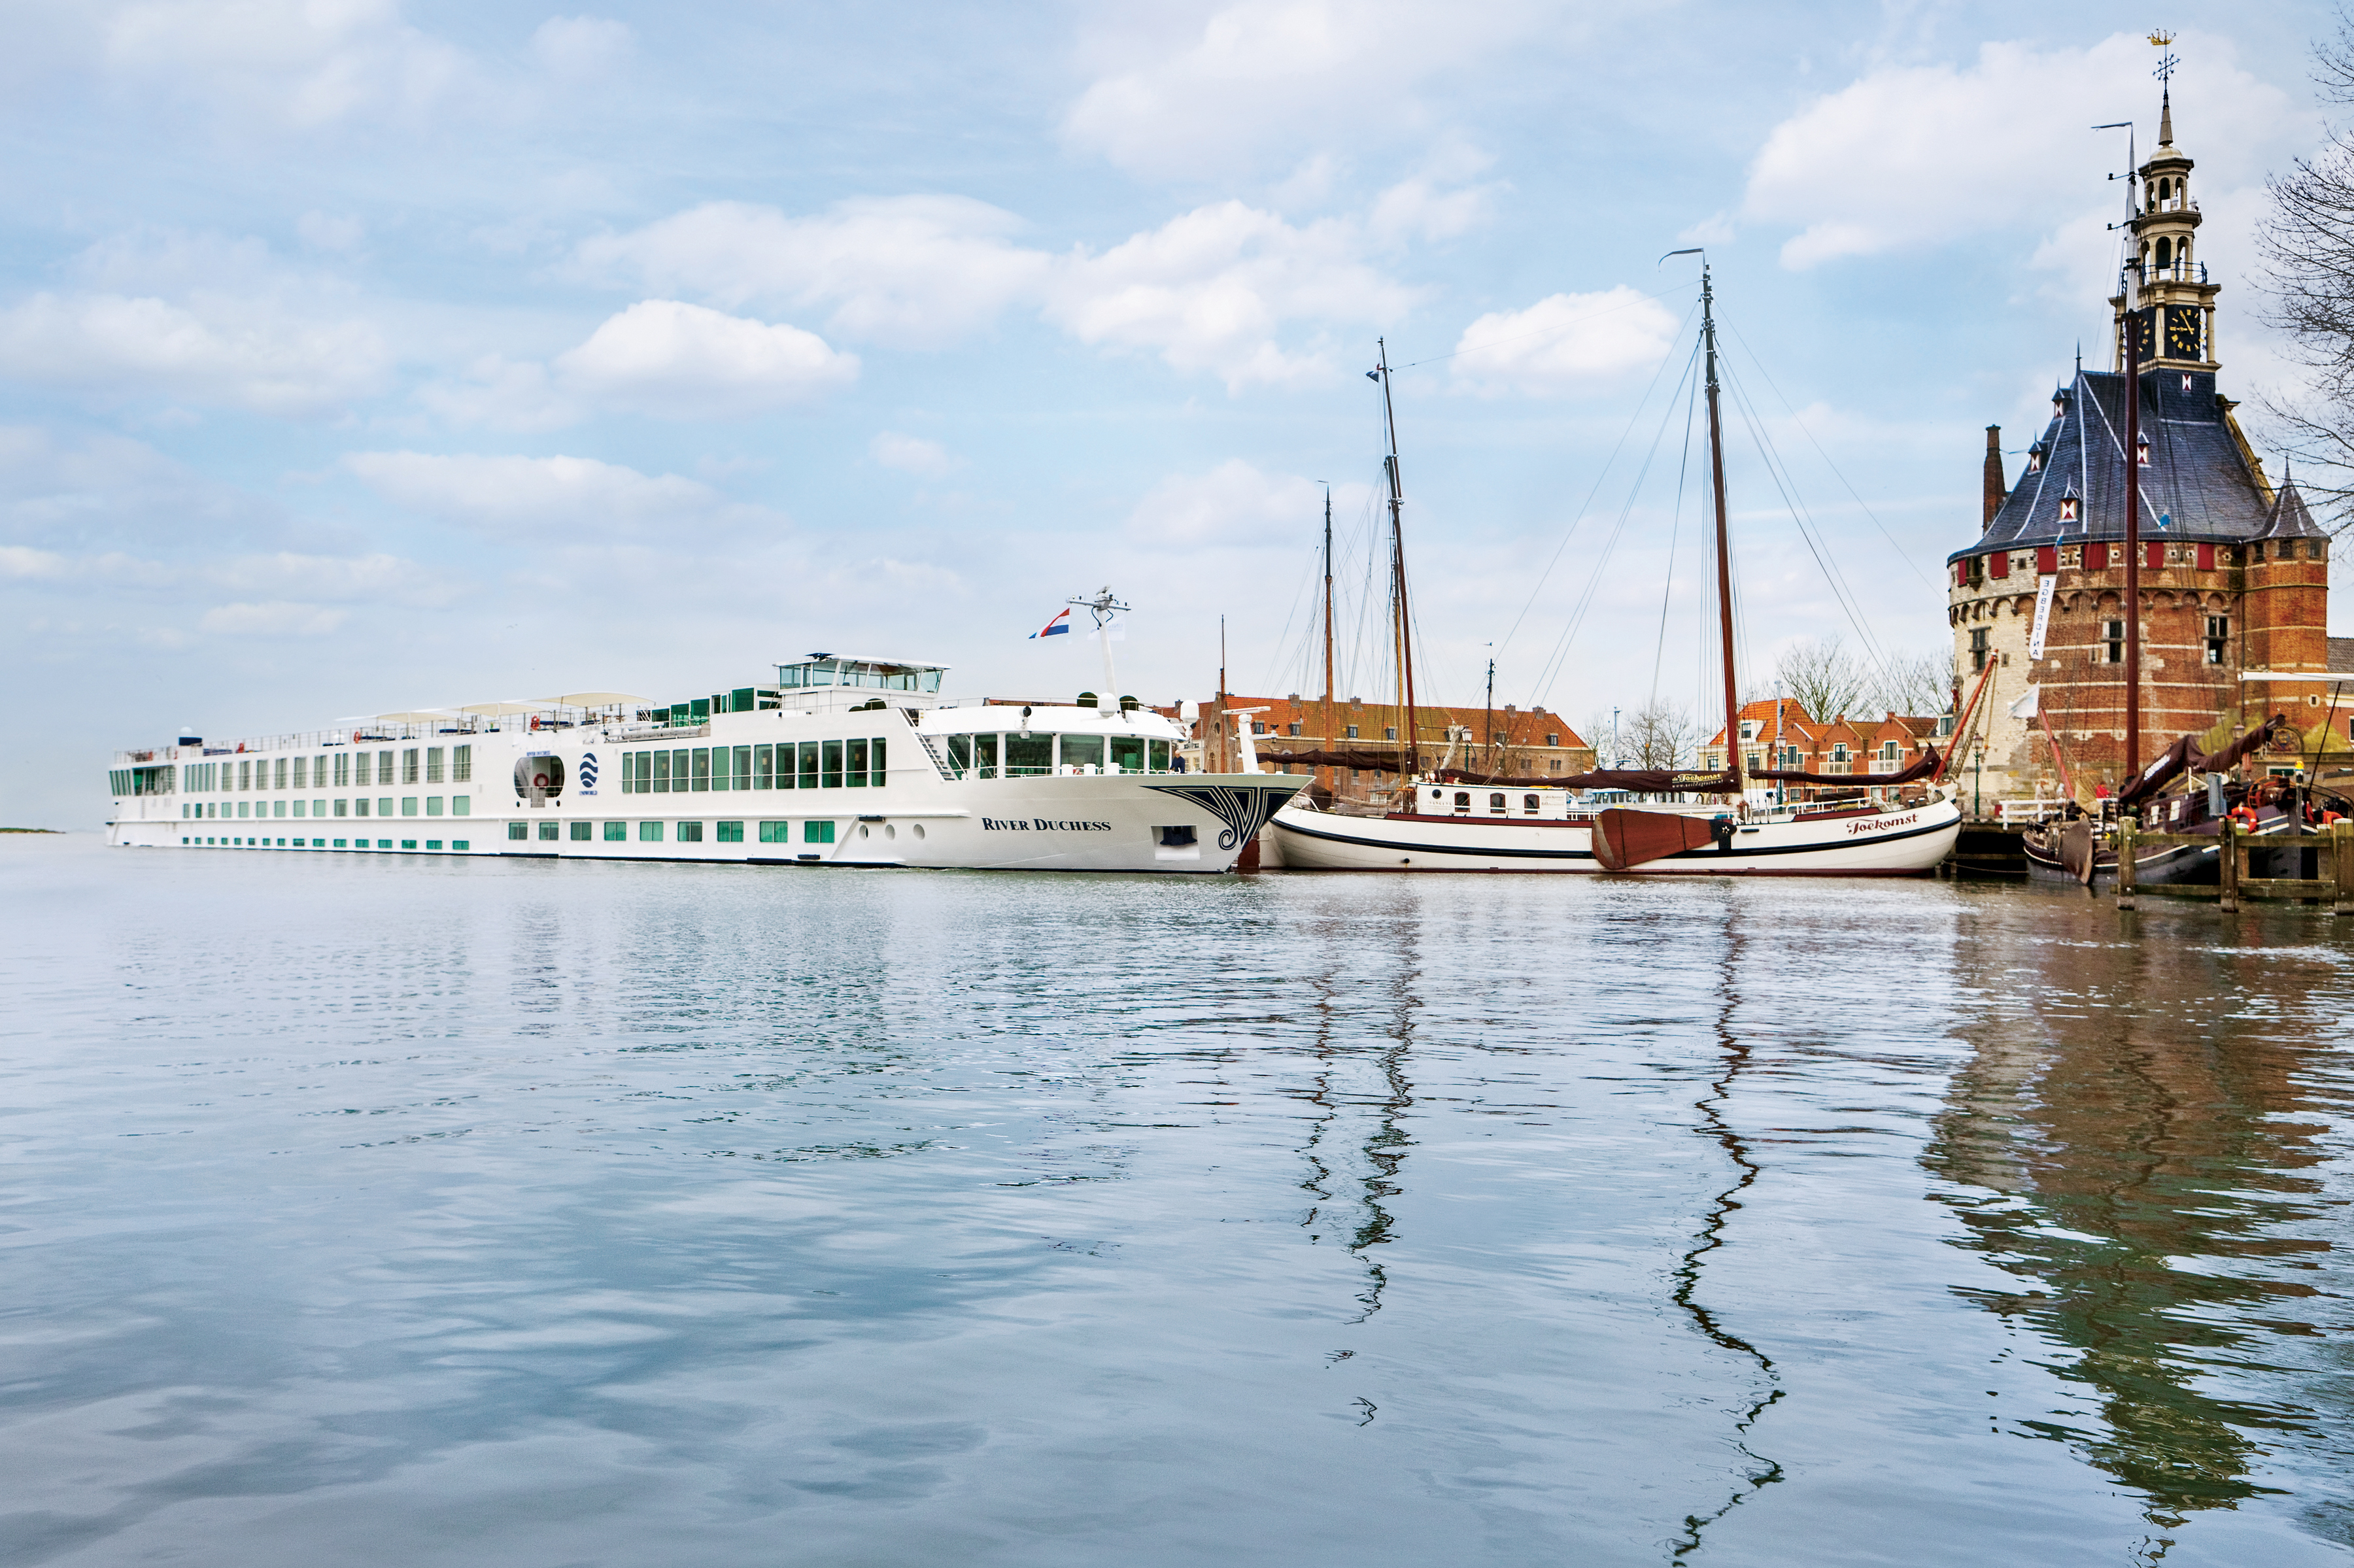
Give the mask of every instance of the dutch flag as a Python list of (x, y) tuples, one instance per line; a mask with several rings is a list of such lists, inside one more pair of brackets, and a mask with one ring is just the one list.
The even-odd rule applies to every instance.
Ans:
[(1052, 619), (1040, 631), (1030, 634), (1030, 641), (1047, 637), (1068, 634), (1072, 629), (1070, 623), (1070, 610), (1066, 609)]

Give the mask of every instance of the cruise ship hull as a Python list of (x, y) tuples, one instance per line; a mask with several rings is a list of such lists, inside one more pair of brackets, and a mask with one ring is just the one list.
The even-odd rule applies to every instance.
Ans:
[[(1411, 815), (1369, 818), (1343, 816), (1293, 803), (1278, 811), (1270, 826), (1287, 868), (1310, 870), (1447, 871), (1573, 874), (1603, 874), (1592, 846), (1592, 828), (1586, 821)], [(1926, 874), (1950, 853), (1959, 832), (1960, 812), (1950, 801), (1935, 800), (1917, 807), (1739, 825), (1729, 846), (1688, 850), (1613, 874), (1633, 875), (1752, 875), (1899, 876)]]
[(1182, 727), (1140, 707), (928, 704), (921, 693), (878, 699), (859, 689), (801, 690), (747, 689), (724, 712), (670, 708), (583, 721), (527, 713), (501, 723), (448, 724), (430, 715), (216, 747), (196, 741), (118, 758), (109, 842), (125, 846), (864, 867), (1219, 874), (1233, 869), (1273, 813), (1307, 780), (1286, 775), (1182, 772)]

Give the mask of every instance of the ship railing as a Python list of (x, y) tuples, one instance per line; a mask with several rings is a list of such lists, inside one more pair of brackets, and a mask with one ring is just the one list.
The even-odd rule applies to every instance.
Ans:
[(2059, 817), (2066, 809), (2070, 802), (2062, 800), (2036, 799), (2032, 800), (2006, 800), (1997, 803), (1997, 818), (2002, 826), (2020, 826), (2040, 824)]

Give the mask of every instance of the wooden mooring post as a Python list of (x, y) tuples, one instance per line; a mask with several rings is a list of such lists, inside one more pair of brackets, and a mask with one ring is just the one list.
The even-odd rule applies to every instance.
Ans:
[[(2137, 858), (2141, 852), (2158, 845), (2216, 849), (2219, 856), (2217, 885), (2212, 887), (2175, 884), (2154, 885), (2151, 893), (2188, 898), (2215, 898), (2222, 913), (2237, 913), (2243, 898), (2328, 904), (2333, 916), (2354, 916), (2354, 821), (2334, 822), (2317, 834), (2252, 836), (2228, 817), (2220, 825), (2220, 837), (2143, 832), (2134, 818), (2121, 818), (2117, 829), (2116, 904), (2120, 911), (2136, 909), (2138, 893)], [(2248, 874), (2248, 855), (2266, 852), (2301, 856), (2308, 849), (2317, 855), (2314, 877), (2253, 877)]]
[(2116, 870), (2116, 907), (2123, 912), (2136, 909), (2136, 873), (2137, 867), (2136, 839), (2137, 819), (2129, 814), (2119, 817), (2116, 833), (2117, 856)]

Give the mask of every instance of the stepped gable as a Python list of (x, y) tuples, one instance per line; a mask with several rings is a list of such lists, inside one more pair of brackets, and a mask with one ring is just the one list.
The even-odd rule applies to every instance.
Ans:
[[(2141, 374), (2140, 432), (2149, 441), (2149, 461), (2141, 470), (2141, 531), (2145, 539), (2236, 543), (2264, 536), (2281, 508), (2248, 457), (2245, 444), (2211, 372), (2146, 368)], [(2080, 371), (2073, 384), (2054, 393), (2052, 419), (2030, 452), (2031, 466), (2019, 478), (1979, 540), (1949, 555), (1948, 563), (1996, 550), (2124, 538), (2125, 374)], [(2300, 500), (2295, 512), (2311, 524)]]

